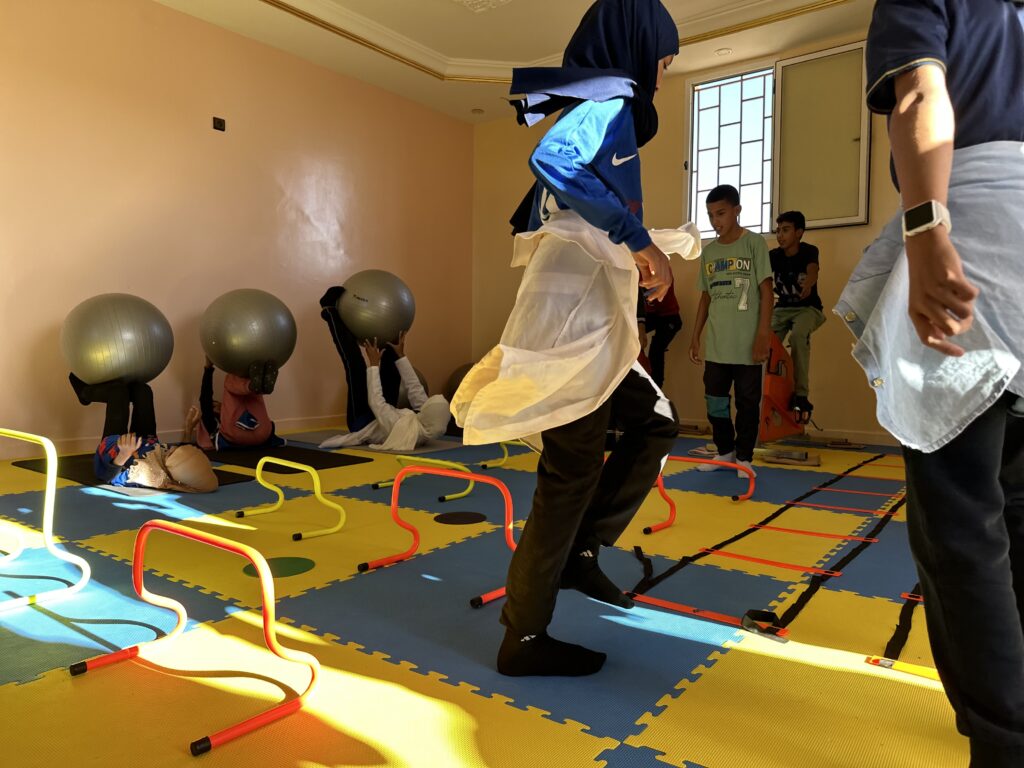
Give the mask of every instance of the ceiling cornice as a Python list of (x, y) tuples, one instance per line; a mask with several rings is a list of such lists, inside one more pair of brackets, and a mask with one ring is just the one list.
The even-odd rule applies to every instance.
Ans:
[[(449, 58), (361, 15), (322, 0), (258, 0), (263, 3), (339, 37), (441, 81), (506, 85), (512, 81), (508, 73), (515, 67), (558, 64), (560, 54), (532, 62), (505, 62)], [(846, 4), (852, 0), (816, 0), (810, 3), (723, 27), (680, 38), (680, 46), (685, 47), (728, 35), (753, 29)], [(732, 16), (735, 12), (732, 7), (686, 21), (688, 25), (724, 16)], [(295, 2), (301, 2), (305, 8), (298, 7)], [(763, 5), (766, 0), (754, 4)]]

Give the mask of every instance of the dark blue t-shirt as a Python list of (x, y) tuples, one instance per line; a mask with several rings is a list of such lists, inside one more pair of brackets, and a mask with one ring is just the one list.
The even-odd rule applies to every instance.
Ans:
[(895, 106), (894, 80), (897, 75), (923, 64), (938, 63), (946, 70), (947, 85), (956, 118), (955, 149), (995, 141), (1024, 141), (1024, 8), (1007, 0), (877, 0), (867, 41), (866, 64), (868, 83), (867, 104), (872, 111), (889, 114)]

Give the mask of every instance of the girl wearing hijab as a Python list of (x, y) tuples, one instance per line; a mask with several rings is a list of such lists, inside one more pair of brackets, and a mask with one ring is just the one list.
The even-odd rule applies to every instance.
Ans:
[[(499, 344), (466, 376), (451, 406), (468, 444), (542, 434), (543, 446), (533, 507), (511, 563), (501, 621), (507, 629), (497, 657), (497, 669), (505, 675), (588, 675), (600, 670), (606, 655), (547, 635), (559, 588), (570, 588), (624, 609), (633, 603), (598, 567), (598, 549), (615, 543), (654, 484), (679, 429), (673, 407), (638, 363), (639, 345), (636, 312), (639, 287), (645, 288), (649, 299), (660, 300), (673, 282), (667, 255), (643, 226), (639, 149), (657, 133), (657, 115), (652, 98), (678, 49), (678, 29), (659, 0), (598, 0), (589, 8), (569, 43), (560, 68), (514, 70), (512, 93), (527, 95), (515, 103), (521, 123), (531, 124), (560, 109), (562, 114), (533, 151), (529, 163), (537, 181), (511, 222), (518, 233), (512, 265), (526, 265), (516, 304)], [(700, 243), (690, 231), (673, 231), (669, 250), (691, 257)], [(605, 462), (605, 434), (613, 423), (623, 434)]]

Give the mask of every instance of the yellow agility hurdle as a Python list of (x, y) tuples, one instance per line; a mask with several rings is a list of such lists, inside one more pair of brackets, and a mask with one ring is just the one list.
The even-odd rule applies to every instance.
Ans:
[[(91, 569), (87, 561), (80, 557), (60, 550), (55, 545), (53, 537), (53, 524), (58, 458), (53, 442), (45, 437), (19, 431), (0, 428), (0, 436), (35, 443), (43, 447), (47, 458), (42, 532), (46, 549), (55, 557), (78, 567), (83, 572), (78, 581), (71, 586), (27, 596), (10, 599), (0, 602), (0, 612), (24, 606), (39, 604), (65, 598), (78, 592), (85, 587), (91, 576)], [(4, 558), (5, 563), (11, 561), (23, 550), (19, 537), (17, 549)]]
[[(452, 461), (428, 458), (421, 456), (397, 455), (396, 459), (403, 467), (411, 465), (422, 465), (450, 469), (472, 475), (472, 473), (465, 464)], [(439, 502), (445, 502), (464, 498), (470, 494), (475, 486), (475, 480), (469, 479), (467, 488), (462, 491), (437, 497)], [(394, 486), (394, 480), (371, 484), (374, 490)]]
[(296, 541), (328, 535), (340, 531), (346, 522), (346, 512), (341, 505), (324, 497), (321, 487), (319, 475), (313, 467), (288, 460), (265, 455), (258, 463), (256, 470), (256, 479), (264, 487), (275, 492), (278, 496), (277, 501), (266, 507), (248, 511), (242, 510), (236, 512), (236, 518), (251, 517), (270, 513), (279, 510), (284, 502), (284, 493), (280, 487), (266, 479), (263, 475), (263, 471), (266, 464), (276, 464), (307, 472), (312, 477), (314, 493), (317, 500), (324, 505), (337, 511), (338, 519), (336, 524), (328, 528), (305, 532), (297, 532), (292, 534), (292, 539)]
[(538, 454), (542, 452), (541, 448), (532, 444), (525, 439), (514, 439), (516, 440), (502, 441), (499, 444), (503, 453), (501, 458), (494, 461), (480, 462), (479, 466), (483, 469), (501, 468), (506, 463), (510, 456), (508, 448), (510, 445), (523, 446)]

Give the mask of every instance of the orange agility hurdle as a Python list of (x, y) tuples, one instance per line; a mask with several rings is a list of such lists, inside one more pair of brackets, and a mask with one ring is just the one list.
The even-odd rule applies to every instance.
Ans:
[(510, 549), (515, 550), (515, 542), (512, 535), (513, 515), (513, 506), (510, 492), (505, 484), (494, 478), (474, 473), (434, 466), (413, 465), (400, 469), (393, 482), (391, 501), (391, 515), (396, 524), (410, 532), (414, 539), (408, 549), (398, 554), (359, 564), (357, 568), (359, 572), (364, 572), (400, 562), (409, 558), (417, 552), (420, 540), (419, 529), (402, 519), (398, 511), (400, 490), (402, 482), (407, 476), (425, 474), (464, 479), (491, 485), (497, 488), (502, 495), (505, 506), (505, 539)]
[(77, 675), (124, 660), (137, 657), (142, 646), (171, 640), (181, 634), (188, 620), (184, 606), (176, 600), (149, 592), (144, 585), (144, 558), (146, 543), (153, 530), (161, 530), (240, 555), (248, 559), (257, 571), (262, 589), (264, 638), (268, 647), (279, 658), (307, 665), (310, 669), (311, 679), (305, 691), (296, 698), (285, 701), (247, 720), (192, 742), (190, 746), (191, 755), (197, 756), (254, 730), (298, 711), (315, 686), (320, 666), (316, 658), (305, 652), (284, 648), (277, 640), (275, 628), (275, 596), (273, 578), (269, 565), (261, 553), (251, 547), (213, 534), (191, 529), (176, 523), (160, 520), (150, 520), (143, 524), (136, 538), (133, 556), (133, 585), (139, 596), (147, 603), (174, 611), (177, 616), (177, 625), (164, 637), (72, 665), (69, 670), (72, 675)]
[[(735, 495), (731, 497), (733, 501), (745, 501), (751, 498), (755, 489), (755, 476), (752, 470), (744, 466), (734, 463), (683, 456), (670, 456), (665, 457), (667, 461), (676, 461), (685, 463), (710, 464), (735, 469), (746, 473), (748, 477), (748, 489), (743, 495)], [(676, 504), (668, 495), (664, 487), (662, 476), (659, 474), (657, 485), (660, 494), (669, 506), (669, 514), (666, 520), (660, 523), (643, 528), (643, 533), (649, 535), (660, 531), (672, 526), (676, 518)]]

